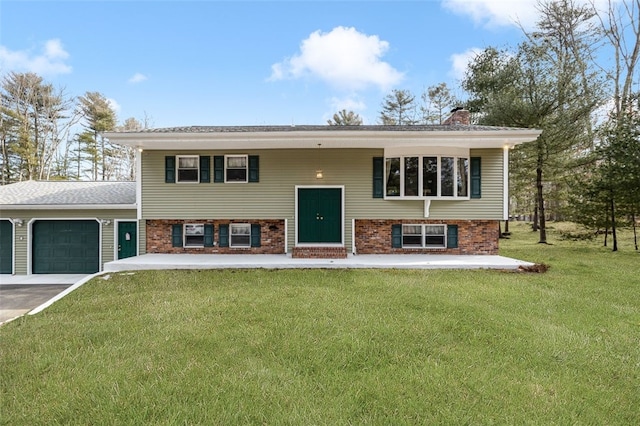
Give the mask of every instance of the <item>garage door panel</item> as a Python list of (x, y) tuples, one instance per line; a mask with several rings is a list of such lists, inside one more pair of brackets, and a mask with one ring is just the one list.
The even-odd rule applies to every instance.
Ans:
[(35, 222), (33, 226), (33, 273), (96, 273), (99, 269), (99, 224), (94, 220), (44, 220)]
[(8, 220), (0, 220), (0, 274), (9, 274), (13, 273), (13, 224)]

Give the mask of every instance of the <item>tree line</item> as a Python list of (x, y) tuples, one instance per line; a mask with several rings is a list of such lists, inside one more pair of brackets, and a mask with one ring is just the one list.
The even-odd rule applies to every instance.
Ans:
[(146, 126), (135, 118), (128, 118), (118, 126), (115, 110), (103, 94), (96, 92), (87, 92), (83, 95), (75, 98), (56, 88), (35, 73), (8, 72), (0, 83), (0, 183), (5, 184), (26, 180), (131, 180), (135, 178), (135, 154), (129, 147), (115, 146), (103, 137), (103, 132), (117, 130), (141, 130)]

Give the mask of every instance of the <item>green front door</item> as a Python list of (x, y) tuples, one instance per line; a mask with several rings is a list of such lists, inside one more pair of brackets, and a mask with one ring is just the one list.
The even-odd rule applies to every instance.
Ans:
[(86, 274), (98, 272), (100, 267), (100, 235), (98, 222), (94, 220), (40, 220), (33, 223), (32, 272), (36, 274)]
[(122, 259), (130, 257), (136, 256), (137, 252), (137, 222), (118, 222), (118, 259)]
[(8, 220), (0, 220), (0, 274), (12, 274), (13, 272), (12, 268), (13, 260), (13, 224)]
[(298, 243), (342, 243), (342, 188), (298, 188)]

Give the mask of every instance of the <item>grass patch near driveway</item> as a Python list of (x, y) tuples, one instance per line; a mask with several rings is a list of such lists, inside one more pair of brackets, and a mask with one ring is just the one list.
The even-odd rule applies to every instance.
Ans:
[(632, 251), (612, 253), (586, 243), (537, 245), (524, 228), (515, 227), (513, 238), (502, 242), (503, 254), (552, 266), (546, 274), (492, 271), (394, 270), (292, 270), (146, 271), (94, 279), (38, 315), (23, 317), (0, 327), (0, 423), (5, 424), (488, 424), (638, 424), (640, 413), (640, 256)]

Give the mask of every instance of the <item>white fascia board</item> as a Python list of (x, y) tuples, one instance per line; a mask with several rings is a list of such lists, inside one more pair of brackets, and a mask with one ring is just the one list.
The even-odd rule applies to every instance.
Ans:
[(124, 204), (107, 205), (109, 204), (101, 205), (92, 204), (88, 205), (46, 205), (40, 204), (36, 205), (18, 204), (13, 204), (11, 205), (0, 205), (0, 210), (131, 210), (135, 211), (137, 208), (136, 204), (122, 205)]
[(414, 147), (448, 146), (464, 148), (497, 148), (510, 147), (535, 140), (541, 132), (538, 130), (528, 129), (511, 130), (463, 131), (315, 131), (259, 132), (213, 132), (191, 133), (184, 132), (150, 133), (122, 133), (112, 132), (104, 135), (113, 143), (144, 150), (177, 150), (181, 151), (198, 150), (292, 149), (371, 148), (383, 149), (391, 146)]

